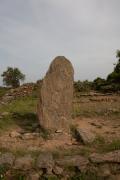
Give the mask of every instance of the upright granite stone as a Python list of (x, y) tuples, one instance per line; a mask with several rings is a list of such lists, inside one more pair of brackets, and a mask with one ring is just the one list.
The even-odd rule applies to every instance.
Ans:
[(40, 97), (38, 105), (38, 109), (37, 111), (40, 124), (42, 128), (53, 130), (68, 130), (71, 122), (72, 116), (71, 118), (72, 111), (73, 91), (74, 71), (71, 62), (64, 57), (62, 56), (57, 56), (53, 61), (50, 66), (48, 71), (44, 79), (43, 78), (43, 83), (41, 88)]

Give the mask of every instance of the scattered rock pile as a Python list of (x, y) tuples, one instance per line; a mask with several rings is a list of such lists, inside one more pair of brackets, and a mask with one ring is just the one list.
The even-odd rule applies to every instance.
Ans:
[[(90, 178), (91, 180), (94, 176), (94, 179), (105, 179), (118, 180), (116, 179), (120, 177), (120, 151), (118, 150), (119, 151), (114, 151), (109, 153), (103, 154), (94, 154), (94, 153), (88, 157), (84, 157), (80, 155), (72, 155), (66, 156), (63, 158), (60, 157), (56, 158), (50, 153), (46, 153), (46, 152), (38, 154), (35, 155), (37, 156), (32, 156), (31, 154), (27, 154), (23, 156), (15, 156), (14, 154), (10, 153), (4, 153), (0, 155), (0, 166), (2, 167), (6, 167), (3, 172), (1, 171), (0, 170), (0, 175), (1, 175), (6, 178), (13, 178), (14, 180), (14, 175), (16, 171), (16, 170), (20, 172), (25, 175), (27, 179), (32, 180), (32, 179), (37, 180), (44, 178), (54, 177), (57, 179), (71, 179), (74, 177), (80, 177), (84, 176), (86, 180)], [(114, 167), (113, 169), (113, 165), (114, 163)]]
[(6, 104), (12, 101), (13, 100), (17, 99), (17, 98), (31, 95), (33, 91), (35, 84), (33, 83), (29, 83), (25, 84), (15, 89), (11, 89), (7, 92), (8, 93), (4, 95), (1, 100), (0, 104)]

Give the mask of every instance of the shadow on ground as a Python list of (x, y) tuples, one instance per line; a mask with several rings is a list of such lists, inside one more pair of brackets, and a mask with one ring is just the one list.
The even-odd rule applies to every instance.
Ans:
[(19, 127), (25, 131), (30, 132), (34, 132), (35, 131), (37, 127), (39, 127), (38, 119), (36, 114), (34, 113), (23, 113), (25, 114), (18, 113), (14, 113), (13, 112), (12, 117), (18, 126), (21, 126)]

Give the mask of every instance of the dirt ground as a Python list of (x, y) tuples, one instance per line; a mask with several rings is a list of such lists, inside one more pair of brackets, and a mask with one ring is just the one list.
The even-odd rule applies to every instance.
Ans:
[[(108, 97), (103, 97), (99, 96), (92, 98), (88, 96), (77, 98), (74, 103), (74, 112), (73, 125), (83, 129), (87, 129), (96, 135), (96, 136), (104, 138), (106, 142), (110, 142), (113, 140), (120, 139), (120, 97), (115, 95), (116, 96)], [(83, 145), (79, 143), (78, 143), (72, 138), (71, 134), (62, 133), (56, 133), (51, 137), (47, 139), (43, 139), (42, 137), (35, 137), (30, 138), (30, 135), (28, 138), (14, 137), (10, 137), (10, 133), (12, 132), (16, 132), (20, 133), (23, 131), (22, 126), (20, 126), (16, 125), (16, 126), (9, 129), (3, 133), (0, 134), (0, 149), (8, 149), (11, 151), (35, 151), (46, 151), (67, 150), (73, 148), (78, 148), (83, 147)]]

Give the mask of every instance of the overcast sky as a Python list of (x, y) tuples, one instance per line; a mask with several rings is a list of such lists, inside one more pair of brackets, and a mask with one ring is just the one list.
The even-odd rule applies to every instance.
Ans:
[(120, 0), (0, 0), (0, 74), (9, 66), (20, 68), (22, 72), (26, 74), (26, 81), (36, 81), (44, 76), (52, 59), (58, 55), (62, 55), (71, 60), (75, 70), (75, 79), (85, 80), (86, 79), (91, 80), (99, 76), (104, 78), (112, 71), (114, 62), (116, 62), (116, 50), (120, 48)]

